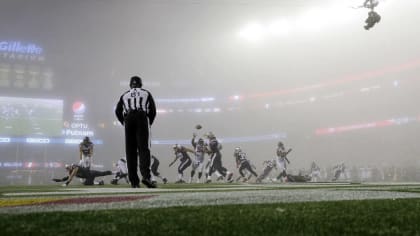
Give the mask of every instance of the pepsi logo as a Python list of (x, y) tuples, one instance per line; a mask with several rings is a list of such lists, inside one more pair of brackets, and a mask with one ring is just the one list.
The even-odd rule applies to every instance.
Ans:
[(86, 108), (85, 104), (81, 102), (75, 102), (74, 104), (73, 102), (72, 109), (75, 114), (83, 114), (85, 112)]

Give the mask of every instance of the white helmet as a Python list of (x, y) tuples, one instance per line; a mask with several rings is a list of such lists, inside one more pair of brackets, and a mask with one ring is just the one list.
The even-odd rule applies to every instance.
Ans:
[(234, 150), (234, 155), (236, 155), (240, 153), (241, 152), (241, 148), (240, 147), (236, 147)]

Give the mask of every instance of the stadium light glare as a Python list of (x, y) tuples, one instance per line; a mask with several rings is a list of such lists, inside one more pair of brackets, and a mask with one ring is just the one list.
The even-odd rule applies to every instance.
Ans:
[(254, 42), (258, 42), (262, 40), (264, 38), (265, 34), (265, 30), (262, 24), (258, 23), (250, 23), (240, 30), (239, 35), (242, 38), (248, 41)]
[(285, 20), (277, 20), (273, 22), (268, 24), (267, 30), (270, 35), (277, 36), (285, 36), (289, 34), (292, 28), (290, 23)]
[(274, 19), (274, 20), (266, 22), (256, 22), (245, 25), (239, 32), (240, 38), (252, 42), (259, 42), (264, 39), (272, 37), (277, 37), (290, 35), (292, 33), (297, 33), (304, 32), (309, 33), (318, 32), (327, 28), (331, 27), (344, 25), (354, 20), (358, 20), (358, 16), (355, 12), (353, 6), (360, 5), (360, 0), (352, 2), (335, 2), (329, 5), (309, 8), (297, 15), (287, 18)]
[(306, 31), (318, 31), (320, 30), (329, 24), (331, 20), (329, 15), (330, 11), (328, 9), (318, 8), (312, 8), (303, 13), (297, 20), (296, 23), (296, 27), (300, 29), (302, 29)]

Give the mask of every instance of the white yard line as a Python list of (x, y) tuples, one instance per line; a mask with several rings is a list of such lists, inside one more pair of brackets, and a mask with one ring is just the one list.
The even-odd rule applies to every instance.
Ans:
[(247, 186), (245, 185), (240, 187), (216, 188), (196, 188), (174, 189), (165, 189), (157, 188), (153, 189), (145, 188), (95, 188), (66, 188), (62, 191), (50, 192), (32, 192), (10, 193), (4, 193), (3, 196), (42, 196), (65, 195), (70, 195), (93, 194), (103, 194), (114, 193), (118, 194), (131, 193), (154, 193), (175, 192), (179, 192), (214, 191), (226, 191), (249, 190), (263, 189), (266, 188), (262, 185), (256, 186)]

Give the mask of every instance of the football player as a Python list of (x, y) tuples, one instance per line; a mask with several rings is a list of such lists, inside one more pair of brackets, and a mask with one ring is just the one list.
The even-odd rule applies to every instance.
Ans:
[[(236, 178), (235, 182), (241, 182), (239, 181), (246, 182), (251, 178), (253, 174), (248, 171), (245, 169), (244, 168), (243, 172), (245, 176), (244, 178), (240, 175)], [(251, 163), (250, 166), (251, 164), (252, 171), (253, 169), (255, 173), (257, 169), (256, 166)]]
[(174, 183), (185, 183), (185, 181), (183, 179), (183, 174), (184, 170), (190, 166), (192, 161), (190, 157), (187, 152), (194, 153), (194, 151), (190, 149), (185, 147), (178, 144), (177, 144), (173, 146), (174, 154), (175, 154), (175, 158), (169, 165), (170, 168), (179, 158), (180, 162), (180, 163), (178, 167), (178, 180)]
[(263, 173), (258, 176), (256, 180), (256, 183), (261, 183), (264, 179), (269, 177), (269, 175), (274, 168), (276, 168), (276, 161), (274, 160), (267, 160), (263, 162), (264, 170), (263, 168)]
[(283, 143), (282, 142), (278, 142), (278, 145), (276, 153), (277, 155), (277, 160), (276, 158), (277, 163), (277, 167), (280, 172), (280, 173), (277, 178), (277, 180), (281, 180), (283, 182), (287, 181), (287, 174), (286, 172), (287, 168), (287, 164), (290, 164), (290, 162), (287, 156), (292, 150), (290, 147), (288, 151), (286, 151), (286, 150)]
[(319, 181), (319, 180), (321, 177), (320, 167), (313, 161), (311, 164), (310, 171), (311, 182), (315, 182)]
[(158, 168), (160, 164), (159, 160), (153, 155), (151, 155), (151, 172), (152, 176), (151, 177), (151, 181), (156, 183), (156, 177), (160, 178), (165, 185), (167, 182), (167, 178), (161, 176), (159, 172), (158, 173)]
[(206, 147), (203, 139), (199, 137), (198, 141), (194, 141), (197, 135), (194, 133), (192, 138), (191, 143), (194, 148), (195, 152), (194, 151), (195, 157), (192, 166), (190, 180), (189, 182), (191, 183), (196, 172), (197, 171), (198, 172), (197, 179), (197, 183), (200, 183), (200, 179), (201, 179), (204, 167), (204, 156), (206, 151)]
[(334, 172), (334, 176), (332, 180), (333, 181), (337, 181), (343, 174), (346, 179), (347, 177), (347, 176), (345, 172), (345, 167), (344, 163), (341, 163), (333, 167)]
[(226, 178), (226, 182), (233, 182), (233, 173), (227, 170), (222, 164), (222, 156), (221, 152), (222, 146), (218, 141), (215, 136), (212, 132), (210, 132), (206, 135), (209, 141), (208, 152), (210, 156), (211, 162), (209, 166), (209, 172), (208, 174), (206, 183), (210, 183), (211, 181), (211, 175), (216, 171), (220, 173), (223, 178)]
[(91, 167), (93, 155), (93, 144), (90, 140), (88, 136), (87, 135), (79, 145), (79, 150), (80, 156), (79, 165), (81, 166), (89, 169)]
[(125, 158), (120, 158), (115, 165), (116, 169), (114, 178), (111, 180), (111, 184), (117, 185), (119, 180), (123, 178), (124, 178), (127, 184), (129, 183), (128, 176), (128, 172), (126, 160)]
[[(237, 168), (239, 168), (239, 173), (244, 180), (244, 182), (248, 181), (253, 174), (256, 177), (258, 177), (257, 173), (252, 169), (250, 161), (246, 158), (246, 153), (243, 152), (240, 147), (236, 147), (234, 150), (234, 155)], [(245, 177), (245, 175), (244, 170), (252, 174), (248, 177)]]
[(91, 169), (74, 164), (70, 164), (72, 165), (65, 165), (65, 169), (67, 170), (68, 174), (68, 176), (64, 177), (61, 179), (55, 179), (57, 178), (52, 179), (53, 181), (58, 182), (66, 182), (61, 186), (65, 187), (68, 186), (75, 176), (76, 177), (83, 179), (83, 185), (103, 185), (104, 181), (102, 180), (98, 182), (94, 181), (96, 177), (111, 175), (112, 175), (112, 171), (103, 171), (91, 170)]

